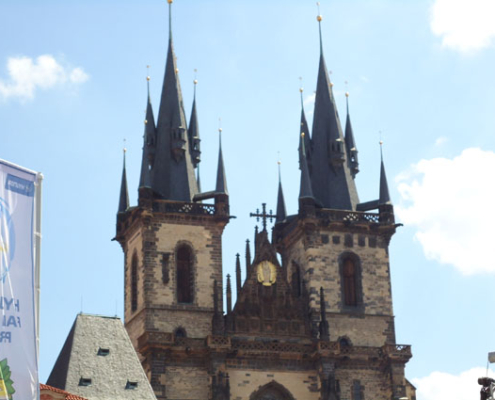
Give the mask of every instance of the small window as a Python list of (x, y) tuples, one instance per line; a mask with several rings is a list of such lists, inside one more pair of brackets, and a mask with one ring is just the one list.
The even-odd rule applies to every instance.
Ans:
[(177, 271), (177, 299), (178, 303), (193, 303), (193, 254), (191, 249), (188, 245), (183, 245), (178, 248), (176, 255)]
[(357, 290), (356, 286), (357, 280), (356, 267), (352, 259), (348, 258), (344, 262), (343, 272), (344, 284), (344, 296), (345, 304), (349, 306), (357, 306)]
[(176, 339), (181, 338), (186, 338), (187, 336), (185, 329), (181, 327), (180, 327), (178, 328), (177, 328), (174, 334)]
[(137, 389), (138, 385), (138, 382), (134, 381), (130, 381), (128, 380), (125, 387), (126, 390), (130, 390)]
[(110, 352), (111, 351), (107, 348), (102, 348), (100, 347), (97, 354), (99, 356), (108, 356)]
[(79, 386), (91, 386), (92, 384), (92, 379), (90, 378), (85, 378), (81, 377), (79, 382)]

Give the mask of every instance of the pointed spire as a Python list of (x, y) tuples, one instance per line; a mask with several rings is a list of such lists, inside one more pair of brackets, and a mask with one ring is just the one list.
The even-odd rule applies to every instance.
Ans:
[(156, 154), (153, 167), (152, 180), (152, 188), (160, 197), (169, 200), (190, 202), (198, 191), (191, 154), (182, 95), (178, 73), (177, 62), (172, 39), (171, 8), (172, 0), (168, 0), (170, 16), (169, 21), (170, 28), (167, 58), (157, 126)]
[(384, 142), (380, 141), (381, 164), (380, 175), (380, 186), (379, 201), (379, 205), (390, 204), (392, 204), (389, 192), (387, 180), (384, 163), (383, 158), (383, 153), (382, 149), (383, 143)]
[(349, 94), (350, 93), (346, 92), (346, 109), (347, 113), (345, 131), (345, 142), (347, 154), (349, 165), (353, 179), (359, 171), (358, 152), (355, 141), (352, 127), (350, 118), (349, 107)]
[[(143, 149), (141, 170), (139, 188), (144, 187), (151, 188), (152, 184), (151, 177), (153, 161), (154, 160), (156, 137), (156, 130), (153, 111), (150, 96), (150, 77), (148, 74), (147, 79), (147, 104), (146, 115), (144, 123), (145, 124)], [(147, 66), (148, 70), (149, 66)]]
[[(188, 130), (190, 150), (192, 160), (194, 167), (198, 167), (200, 162), (200, 154), (201, 156), (200, 146), (199, 127), (197, 115), (196, 104), (196, 89), (198, 81), (195, 76), (194, 82), (194, 92), (193, 103), (189, 125), (189, 130)], [(195, 74), (197, 71), (195, 69)]]
[(127, 182), (126, 173), (126, 148), (124, 148), (123, 151), (123, 169), (122, 174), (120, 194), (119, 203), (118, 213), (122, 213), (126, 211), (129, 207), (129, 199)]
[(222, 128), (219, 128), (219, 153), (217, 173), (216, 190), (217, 193), (223, 193), (227, 195), (228, 195), (226, 176), (223, 159), (221, 138)]
[(306, 154), (305, 153), (307, 161), (310, 159), (311, 145), (311, 141), (309, 131), (309, 127), (305, 115), (304, 107), (303, 94), (304, 89), (301, 86), (300, 90), (301, 104), (301, 118), (299, 135), (300, 139), (299, 144), (299, 163), (300, 163), (299, 167), (301, 170), (302, 154), (302, 147), (303, 149), (302, 142), (303, 138), (302, 133), (304, 133), (304, 143)]
[(236, 289), (237, 299), (239, 299), (241, 290), (242, 289), (241, 276), (241, 275), (240, 254), (238, 252), (236, 255)]
[(277, 206), (276, 219), (276, 223), (282, 222), (286, 219), (287, 215), (286, 207), (284, 197), (281, 180), (281, 163), (279, 160), (278, 164), (279, 182), (278, 191)]
[(305, 134), (303, 132), (301, 135), (301, 141), (303, 152), (302, 150), (301, 170), (300, 191), (299, 195), (299, 199), (311, 198), (310, 199), (314, 198), (313, 195), (312, 187), (308, 169), (307, 160), (305, 154), (306, 154), (304, 142), (304, 138)]
[(250, 270), (251, 266), (251, 257), (250, 242), (248, 238), (246, 241), (245, 257), (246, 259), (246, 280), (249, 273), (248, 271)]
[(329, 330), (329, 324), (326, 317), (326, 306), (324, 296), (324, 291), (322, 286), (320, 289), (320, 322), (319, 326), (320, 340), (328, 340), (330, 339)]
[(230, 274), (227, 274), (227, 285), (226, 292), (227, 308), (227, 312), (229, 315), (232, 311), (232, 299), (231, 282), (231, 278)]
[(320, 14), (317, 18), (319, 24), (320, 38), (320, 56), (314, 112), (311, 141), (312, 145), (311, 162), (311, 179), (314, 197), (324, 208), (354, 210), (359, 202), (356, 187), (346, 160), (346, 155), (344, 138), (332, 90), (332, 86), (323, 53), (321, 26), (322, 18)]

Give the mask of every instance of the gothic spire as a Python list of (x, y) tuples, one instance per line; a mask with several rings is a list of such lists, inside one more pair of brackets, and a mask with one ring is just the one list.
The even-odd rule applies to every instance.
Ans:
[(242, 286), (241, 279), (241, 270), (240, 259), (240, 255), (238, 252), (236, 255), (236, 287), (237, 299), (239, 299)]
[(227, 312), (229, 315), (232, 311), (232, 299), (231, 282), (231, 278), (230, 274), (227, 274), (226, 293), (227, 308)]
[(304, 90), (302, 87), (298, 90), (301, 94), (301, 126), (299, 130), (299, 169), (301, 169), (302, 145), (301, 141), (303, 138), (302, 133), (304, 133), (304, 144), (306, 151), (306, 160), (311, 158), (310, 152), (311, 154), (311, 140), (309, 136), (309, 128), (308, 123), (306, 120), (306, 115), (304, 112), (304, 105), (303, 94)]
[(359, 202), (355, 184), (346, 160), (345, 144), (341, 126), (332, 90), (332, 84), (330, 80), (322, 48), (321, 27), (322, 18), (320, 14), (318, 18), (320, 33), (320, 56), (314, 112), (311, 141), (312, 145), (311, 164), (312, 168), (311, 179), (315, 199), (325, 208), (354, 210)]
[(221, 138), (222, 128), (219, 128), (219, 153), (217, 173), (216, 188), (216, 192), (218, 193), (222, 193), (228, 195), (227, 183), (226, 176), (223, 159)]
[(144, 187), (151, 188), (152, 183), (151, 181), (151, 177), (153, 161), (156, 149), (155, 150), (156, 136), (156, 130), (154, 116), (150, 96), (150, 90), (149, 85), (150, 77), (147, 75), (147, 104), (146, 115), (144, 123), (145, 124), (143, 149), (141, 170), (139, 188)]
[(129, 199), (127, 182), (126, 173), (126, 160), (125, 153), (126, 155), (126, 150), (124, 147), (123, 154), (123, 169), (122, 174), (120, 194), (119, 203), (118, 213), (122, 213), (126, 211), (129, 207)]
[(171, 20), (171, 7), (172, 0), (168, 0), (170, 10), (169, 19), (170, 30), (165, 73), (158, 118), (157, 131), (156, 154), (153, 167), (152, 182), (152, 188), (159, 196), (167, 200), (184, 201), (189, 202), (198, 191), (190, 147), (182, 95), (172, 37)]
[(194, 79), (194, 92), (193, 103), (189, 125), (188, 136), (191, 156), (194, 167), (197, 167), (201, 160), (200, 159), (201, 152), (200, 149), (200, 145), (199, 128), (197, 115), (196, 104), (196, 87), (198, 82), (197, 79)]
[(350, 93), (346, 92), (346, 108), (347, 114), (346, 118), (345, 135), (345, 143), (347, 154), (348, 164), (351, 172), (353, 179), (359, 171), (358, 152), (355, 141), (352, 127), (350, 118), (349, 107), (349, 94)]
[(284, 197), (281, 180), (280, 162), (278, 162), (279, 183), (278, 190), (277, 204), (276, 219), (276, 223), (282, 222), (286, 219), (287, 215), (286, 207)]
[(380, 178), (380, 186), (379, 201), (379, 205), (390, 204), (391, 204), (391, 200), (389, 192), (387, 180), (384, 163), (383, 158), (383, 153), (382, 148), (383, 142), (380, 142), (381, 161)]
[(248, 272), (251, 266), (251, 257), (250, 242), (248, 238), (246, 241), (245, 257), (246, 259), (246, 276), (250, 275), (249, 274), (249, 272)]
[(310, 177), (307, 163), (305, 147), (304, 142), (305, 142), (304, 138), (305, 134), (303, 132), (301, 135), (302, 152), (301, 165), (301, 171), (300, 188), (299, 199), (314, 199), (311, 181)]

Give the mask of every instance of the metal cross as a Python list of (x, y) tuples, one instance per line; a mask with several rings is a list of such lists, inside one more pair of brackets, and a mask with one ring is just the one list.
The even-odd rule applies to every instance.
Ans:
[(273, 219), (277, 218), (275, 214), (274, 216), (271, 209), (268, 214), (266, 211), (266, 203), (262, 203), (262, 210), (261, 214), (258, 208), (255, 213), (250, 213), (250, 217), (255, 217), (257, 218), (257, 222), (259, 222), (259, 219), (262, 218), (262, 221), (263, 229), (266, 230), (266, 226), (267, 224), (266, 220), (269, 219), (271, 223)]

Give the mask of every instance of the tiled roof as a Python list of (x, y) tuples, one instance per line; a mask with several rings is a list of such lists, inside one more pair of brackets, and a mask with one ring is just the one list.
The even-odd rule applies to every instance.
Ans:
[(72, 394), (63, 390), (47, 385), (43, 384), (40, 384), (40, 390), (47, 390), (52, 392), (61, 394), (65, 395), (65, 400), (88, 400), (88, 399), (75, 395)]
[(155, 396), (128, 335), (120, 319), (116, 317), (107, 317), (83, 314), (79, 314), (76, 319), (46, 384), (77, 394), (91, 400), (156, 400)]

